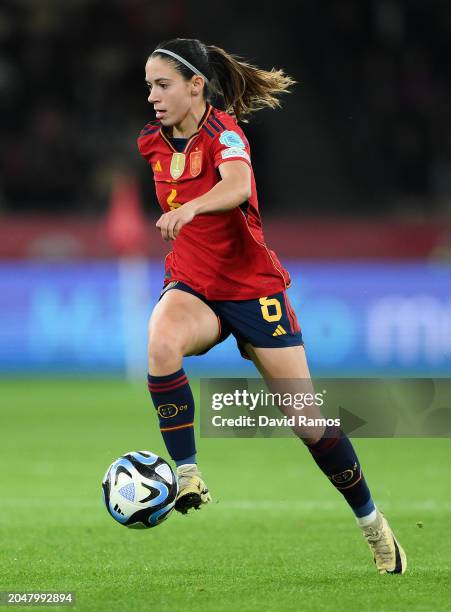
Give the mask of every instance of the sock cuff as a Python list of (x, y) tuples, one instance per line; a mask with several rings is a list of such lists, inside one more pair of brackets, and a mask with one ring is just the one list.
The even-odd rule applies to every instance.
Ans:
[(356, 520), (360, 527), (364, 528), (373, 523), (377, 516), (377, 509), (374, 505), (374, 509), (368, 514), (364, 516), (360, 517), (356, 514)]
[(196, 465), (197, 463), (196, 456), (195, 452), (194, 454), (190, 456), (183, 459), (176, 459), (175, 462), (176, 466), (179, 467), (183, 465)]
[(147, 378), (149, 391), (154, 392), (159, 392), (163, 393), (183, 386), (189, 382), (183, 368), (171, 374), (163, 376), (155, 376), (148, 374)]
[(182, 368), (177, 371), (171, 374), (162, 376), (156, 376), (149, 374), (148, 373), (147, 378), (148, 382), (154, 383), (167, 382), (173, 380), (173, 379), (185, 374), (184, 369)]
[(337, 426), (331, 426), (327, 425), (324, 432), (323, 437), (319, 441), (312, 445), (308, 446), (308, 448), (312, 455), (319, 456), (324, 454), (328, 452), (334, 448), (340, 440), (343, 435), (342, 430)]
[(375, 512), (376, 508), (371, 496), (370, 496), (367, 502), (360, 506), (352, 508), (356, 517), (364, 519), (369, 516), (372, 518), (367, 522), (371, 522), (374, 518), (373, 512)]

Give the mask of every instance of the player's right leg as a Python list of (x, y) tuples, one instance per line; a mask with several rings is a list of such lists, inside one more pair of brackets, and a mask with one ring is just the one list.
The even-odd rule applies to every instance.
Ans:
[(164, 294), (152, 313), (149, 325), (149, 366), (148, 385), (159, 420), (160, 428), (168, 453), (176, 463), (179, 486), (179, 491), (175, 508), (184, 514), (191, 508), (199, 508), (201, 504), (212, 500), (197, 468), (194, 429), (194, 401), (188, 379), (182, 367), (183, 356), (201, 353), (207, 350), (218, 341), (219, 331), (218, 318), (211, 308), (197, 296), (178, 289), (171, 289)]

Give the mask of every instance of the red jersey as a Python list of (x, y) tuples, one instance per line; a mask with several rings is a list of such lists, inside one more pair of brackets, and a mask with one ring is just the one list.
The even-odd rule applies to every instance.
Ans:
[(157, 197), (163, 211), (167, 212), (208, 192), (221, 178), (218, 168), (220, 164), (234, 160), (244, 161), (251, 168), (252, 190), (251, 197), (241, 205), (229, 211), (217, 214), (200, 214), (183, 227), (173, 244), (173, 248), (165, 260), (165, 282), (181, 281), (187, 284), (210, 300), (237, 300), (254, 299), (282, 291), (290, 284), (289, 274), (281, 265), (276, 255), (265, 244), (259, 212), (255, 181), (250, 158), (250, 147), (245, 135), (234, 119), (225, 112), (207, 105), (206, 111), (198, 126), (198, 131), (188, 139), (183, 152), (177, 152), (164, 132), (160, 121), (152, 121), (145, 126), (138, 137), (138, 148), (153, 170)]

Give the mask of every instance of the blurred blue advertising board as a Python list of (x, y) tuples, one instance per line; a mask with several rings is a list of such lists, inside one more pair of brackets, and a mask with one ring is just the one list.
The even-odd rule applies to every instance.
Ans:
[[(148, 317), (158, 298), (162, 282), (162, 265), (161, 261), (120, 260), (107, 262), (59, 263), (3, 262), (0, 266), (0, 370), (1, 374), (59, 374), (144, 376), (146, 372), (146, 334)], [(409, 375), (438, 376), (451, 374), (451, 265), (418, 263), (319, 262), (287, 261), (293, 282), (288, 294), (302, 327), (310, 368), (315, 375)], [(202, 357), (187, 358), (187, 370), (196, 376), (223, 373), (245, 376), (255, 373), (253, 366), (240, 358), (233, 337)]]

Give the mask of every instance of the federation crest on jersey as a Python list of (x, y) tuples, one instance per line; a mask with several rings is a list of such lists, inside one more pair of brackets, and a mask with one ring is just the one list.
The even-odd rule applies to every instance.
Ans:
[(185, 167), (185, 153), (174, 152), (172, 158), (170, 166), (170, 173), (172, 178), (176, 180), (181, 177), (184, 171)]
[(202, 151), (195, 151), (190, 154), (190, 172), (192, 177), (195, 177), (199, 175), (201, 171), (202, 167)]
[(238, 133), (231, 130), (225, 130), (220, 135), (219, 139), (222, 144), (227, 147), (232, 147), (245, 148), (245, 145), (242, 139)]

